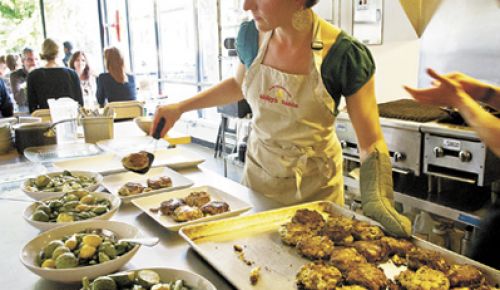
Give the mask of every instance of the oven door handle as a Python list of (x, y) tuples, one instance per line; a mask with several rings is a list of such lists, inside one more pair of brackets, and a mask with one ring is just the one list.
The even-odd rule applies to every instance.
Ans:
[(467, 183), (474, 184), (476, 183), (476, 180), (474, 179), (459, 177), (451, 175), (440, 173), (429, 171), (427, 171), (426, 174), (431, 176), (445, 178), (453, 180)]
[(407, 170), (406, 170), (398, 168), (393, 167), (392, 170), (393, 171), (400, 174), (404, 175), (408, 175), (413, 171)]

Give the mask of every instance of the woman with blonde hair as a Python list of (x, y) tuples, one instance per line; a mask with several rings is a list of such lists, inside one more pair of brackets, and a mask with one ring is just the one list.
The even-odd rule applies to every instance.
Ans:
[(105, 65), (108, 72), (100, 74), (97, 80), (97, 91), (96, 96), (99, 104), (102, 108), (107, 102), (125, 101), (136, 100), (136, 89), (134, 76), (126, 73), (124, 59), (120, 51), (115, 47), (109, 47), (104, 52)]
[(63, 97), (68, 97), (73, 99), (83, 106), (83, 100), (79, 77), (74, 70), (61, 66), (56, 60), (59, 54), (59, 46), (53, 39), (46, 39), (42, 45), (42, 51), (40, 55), (41, 59), (46, 60), (46, 66), (38, 68), (29, 73), (27, 80), (27, 91), (28, 105), (30, 113), (38, 109), (48, 109), (48, 99), (53, 98), (57, 99)]
[(68, 64), (71, 69), (75, 70), (79, 77), (83, 95), (85, 107), (89, 108), (93, 108), (97, 104), (94, 92), (96, 91), (96, 78), (91, 69), (90, 68), (87, 56), (83, 51), (77, 51), (72, 54)]

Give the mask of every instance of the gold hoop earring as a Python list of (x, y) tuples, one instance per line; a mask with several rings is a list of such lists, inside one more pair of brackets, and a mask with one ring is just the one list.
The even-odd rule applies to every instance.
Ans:
[(303, 31), (307, 29), (309, 24), (308, 14), (308, 10), (306, 9), (301, 9), (293, 13), (292, 18), (292, 27), (298, 31)]

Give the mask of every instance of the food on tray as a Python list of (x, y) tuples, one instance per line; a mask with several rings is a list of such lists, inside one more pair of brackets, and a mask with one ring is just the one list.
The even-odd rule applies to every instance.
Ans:
[(415, 247), (411, 242), (411, 241), (404, 239), (398, 239), (390, 237), (382, 237), (381, 240), (384, 244), (385, 243), (388, 249), (388, 253), (390, 256), (395, 255), (397, 255), (401, 257), (405, 257), (407, 253)]
[(342, 285), (344, 286), (336, 287), (336, 290), (367, 290), (367, 288), (357, 285)]
[(334, 248), (334, 244), (328, 237), (324, 236), (310, 236), (298, 242), (296, 246), (299, 254), (303, 256), (313, 260), (320, 259), (328, 259), (330, 256)]
[(395, 279), (397, 283), (403, 287), (408, 290), (446, 290), (450, 288), (450, 283), (448, 279), (445, 274), (440, 271), (434, 270), (424, 265), (415, 272), (408, 270), (400, 273)]
[(365, 257), (358, 252), (355, 248), (351, 247), (335, 247), (331, 253), (330, 262), (331, 263), (343, 272), (347, 270), (351, 267), (355, 267), (358, 263), (366, 263), (367, 261)]
[(249, 275), (250, 282), (252, 285), (256, 285), (260, 277), (260, 267), (254, 267), (250, 272), (250, 277)]
[(455, 265), (457, 264), (451, 266), (447, 274), (451, 287), (463, 287), (476, 288), (485, 283), (485, 278), (481, 271), (475, 267), (470, 265)]
[(358, 252), (366, 258), (368, 262), (372, 263), (376, 263), (381, 262), (386, 260), (388, 251), (387, 252), (387, 247), (383, 242), (377, 241), (357, 241), (353, 243), (353, 247), (355, 247)]
[(226, 202), (220, 201), (211, 201), (200, 207), (200, 208), (203, 213), (207, 215), (215, 215), (223, 213), (229, 211), (229, 206)]
[(86, 231), (65, 237), (61, 239), (51, 241), (48, 245), (44, 247), (37, 258), (37, 264), (43, 268), (62, 269), (93, 265), (103, 263), (114, 259), (132, 250), (134, 244), (126, 242), (117, 242), (117, 239), (112, 235), (103, 235), (100, 230), (86, 230)]
[(346, 280), (347, 284), (357, 285), (365, 287), (374, 290), (385, 289), (388, 283), (387, 279), (383, 271), (375, 265), (367, 263), (356, 264), (356, 267), (352, 267), (347, 271), (346, 276)]
[(197, 207), (187, 205), (183, 205), (178, 207), (174, 210), (174, 211), (172, 215), (173, 219), (178, 222), (184, 222), (193, 220), (201, 218), (204, 216), (202, 211)]
[(75, 191), (66, 193), (61, 197), (45, 201), (36, 202), (38, 205), (31, 217), (32, 221), (47, 222), (52, 222), (56, 223), (69, 222), (85, 220), (91, 218), (104, 214), (111, 209), (111, 203), (108, 199), (96, 196), (95, 194), (85, 191)]
[(78, 190), (97, 184), (95, 177), (81, 176), (77, 176), (73, 175), (70, 171), (64, 171), (63, 173), (56, 175), (52, 176), (46, 175), (41, 175), (34, 178), (30, 178), (25, 189), (32, 192), (40, 191), (45, 192), (66, 192)]
[(280, 236), (283, 243), (287, 245), (294, 246), (298, 244), (301, 241), (316, 234), (317, 233), (307, 226), (303, 224), (290, 222), (285, 224), (280, 227), (278, 231)]
[(190, 206), (199, 207), (203, 206), (204, 205), (210, 201), (210, 197), (208, 193), (203, 191), (199, 191), (201, 192), (191, 192), (188, 196), (184, 198), (185, 203)]
[(154, 178), (148, 178), (147, 181), (147, 186), (153, 189), (159, 189), (169, 187), (173, 186), (172, 185), (172, 181), (170, 177), (164, 176), (160, 176), (162, 177)]
[(435, 270), (441, 271), (447, 273), (449, 266), (443, 257), (437, 252), (421, 248), (416, 247), (407, 253), (408, 267), (412, 270), (416, 270), (423, 266), (427, 266)]
[(122, 158), (122, 164), (124, 168), (130, 171), (131, 171), (142, 174), (146, 173), (148, 171), (152, 164), (154, 159), (154, 155), (148, 152), (144, 151), (141, 151), (137, 153), (132, 153)]
[(298, 209), (292, 219), (292, 223), (296, 223), (303, 224), (311, 228), (311, 229), (315, 229), (319, 230), (320, 229), (324, 226), (325, 222), (325, 221), (322, 215), (318, 212), (313, 210), (303, 209)]
[(377, 240), (382, 239), (380, 238), (384, 236), (384, 234), (381, 228), (377, 226), (375, 226), (363, 221), (356, 221), (353, 226), (352, 233), (355, 239), (364, 241), (371, 240)]
[(130, 271), (112, 274), (96, 278), (92, 283), (86, 278), (83, 279), (82, 284), (82, 290), (120, 290), (124, 289), (139, 290), (189, 290), (194, 288), (187, 286), (183, 280), (167, 281), (161, 281), (160, 275), (153, 270), (140, 270), (136, 271)]
[(322, 262), (313, 262), (302, 266), (296, 276), (296, 283), (299, 290), (333, 289), (334, 286), (340, 284), (342, 280), (342, 275), (340, 271), (335, 267), (327, 263), (320, 261)]
[(354, 223), (354, 221), (350, 218), (339, 216), (335, 216), (327, 219), (326, 223), (321, 232), (322, 234), (327, 236), (337, 245), (347, 245), (353, 243), (354, 239), (351, 233)]
[(136, 195), (144, 192), (145, 188), (142, 184), (134, 182), (128, 182), (120, 188), (118, 192), (120, 196), (125, 196)]
[(405, 266), (407, 265), (407, 261), (406, 256), (400, 256), (396, 254), (390, 258), (391, 262), (397, 266)]
[(155, 212), (159, 211), (164, 215), (171, 216), (176, 222), (184, 222), (198, 219), (205, 216), (221, 214), (230, 211), (230, 205), (223, 201), (210, 201), (211, 198), (207, 192), (192, 192), (184, 198), (173, 198), (162, 202), (159, 208), (151, 208), (150, 211)]

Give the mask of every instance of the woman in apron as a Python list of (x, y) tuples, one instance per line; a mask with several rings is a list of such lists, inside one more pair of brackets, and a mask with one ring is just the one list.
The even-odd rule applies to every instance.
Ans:
[(284, 204), (289, 204), (317, 200), (328, 200), (343, 206), (342, 150), (335, 133), (334, 123), (340, 96), (346, 96), (347, 109), (357, 134), (362, 161), (360, 181), (364, 213), (382, 223), (389, 232), (399, 236), (409, 235), (411, 231), (411, 222), (394, 210), (392, 203), (392, 168), (379, 123), (374, 91), (374, 64), (368, 49), (337, 28), (323, 20), (310, 9), (318, 0), (245, 0), (244, 9), (252, 13), (254, 20), (242, 24), (237, 40), (237, 49), (241, 62), (236, 75), (193, 97), (179, 103), (159, 107), (155, 115), (152, 131), (161, 117), (167, 120), (162, 136), (170, 129), (183, 112), (235, 102), (244, 98), (249, 104), (253, 112), (252, 131), (249, 137), (243, 183), (255, 191)]

